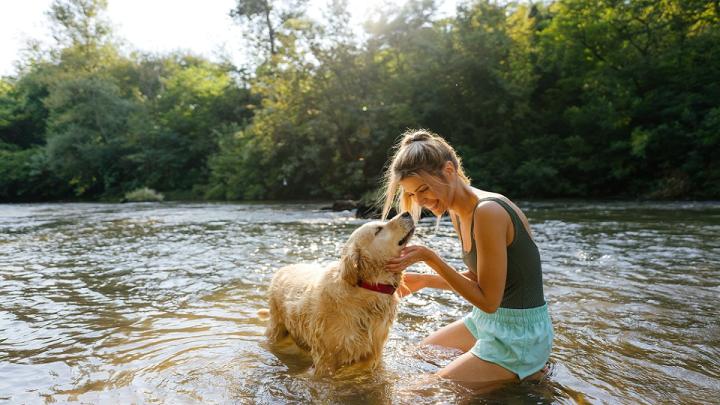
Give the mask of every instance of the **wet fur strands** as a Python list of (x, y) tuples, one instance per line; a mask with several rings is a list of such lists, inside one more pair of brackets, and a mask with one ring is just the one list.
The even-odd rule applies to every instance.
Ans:
[(277, 343), (289, 336), (300, 347), (310, 352), (316, 376), (331, 375), (344, 366), (358, 363), (373, 370), (379, 365), (384, 345), (397, 312), (398, 298), (396, 294), (372, 290), (360, 285), (383, 286), (393, 289), (399, 287), (402, 277), (401, 273), (392, 273), (385, 270), (385, 262), (392, 257), (397, 256), (412, 235), (414, 228), (413, 222), (409, 215), (400, 215), (387, 222), (372, 222), (364, 224), (352, 234), (342, 251), (340, 261), (325, 267), (309, 264), (300, 264), (283, 267), (274, 276), (269, 289), (269, 322), (266, 335), (271, 343)]

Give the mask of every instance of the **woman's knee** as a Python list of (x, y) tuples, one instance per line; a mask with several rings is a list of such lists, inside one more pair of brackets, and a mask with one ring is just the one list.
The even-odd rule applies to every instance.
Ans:
[(446, 366), (436, 372), (436, 376), (446, 379), (458, 382), (475, 383), (488, 383), (518, 381), (517, 375), (501, 366), (481, 359), (470, 353), (465, 353)]
[(436, 345), (461, 350), (463, 353), (469, 351), (474, 345), (476, 341), (475, 337), (469, 331), (462, 320), (458, 320), (436, 331), (424, 339), (421, 343), (421, 345)]

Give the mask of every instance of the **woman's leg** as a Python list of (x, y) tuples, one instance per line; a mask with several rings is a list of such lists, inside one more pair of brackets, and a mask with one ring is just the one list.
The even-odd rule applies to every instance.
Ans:
[[(460, 350), (464, 353), (445, 367), (438, 371), (437, 375), (443, 378), (464, 382), (482, 383), (518, 380), (517, 375), (499, 365), (481, 359), (469, 352), (476, 342), (475, 338), (466, 327), (464, 321), (460, 319), (434, 332), (422, 341), (421, 345), (437, 345)], [(541, 379), (548, 370), (544, 369), (526, 378), (530, 380)]]
[(474, 345), (476, 341), (475, 337), (470, 332), (465, 325), (463, 320), (461, 319), (445, 326), (431, 334), (421, 342), (421, 345), (437, 345), (445, 347), (458, 349), (464, 352), (469, 351)]
[(494, 363), (488, 362), (479, 358), (470, 352), (466, 352), (437, 372), (437, 376), (459, 382), (470, 383), (486, 383), (510, 381), (518, 381), (517, 375), (510, 371)]

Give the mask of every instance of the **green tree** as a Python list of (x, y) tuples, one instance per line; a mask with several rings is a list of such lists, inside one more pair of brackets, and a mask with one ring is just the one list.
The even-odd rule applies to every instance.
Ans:
[(196, 57), (177, 55), (163, 58), (159, 63), (146, 60), (140, 65), (160, 68), (142, 74), (143, 81), (153, 83), (141, 85), (146, 88), (140, 92), (144, 107), (133, 119), (131, 134), (131, 143), (143, 146), (128, 156), (136, 168), (135, 178), (143, 180), (143, 184), (159, 190), (190, 190), (194, 187), (207, 183), (209, 174), (207, 164), (209, 157), (216, 153), (219, 140), (223, 134), (234, 131), (237, 125), (243, 125), (252, 116), (250, 94), (232, 76), (232, 70), (229, 66), (217, 65)]
[(45, 123), (48, 114), (47, 109), (42, 102), (48, 91), (46, 86), (40, 78), (43, 76), (42, 67), (25, 75), (19, 79), (0, 79), (0, 142), (16, 145), (21, 148), (27, 148), (33, 145), (44, 145), (45, 133)]
[(540, 55), (543, 80), (538, 113), (558, 118), (547, 121), (546, 131), (560, 134), (568, 151), (562, 172), (575, 184), (586, 183), (589, 191), (601, 195), (643, 195), (661, 197), (679, 197), (708, 183), (707, 172), (700, 168), (712, 164), (706, 151), (712, 150), (700, 140), (706, 132), (699, 130), (717, 104), (718, 86), (718, 6), (712, 2), (668, 0), (627, 2), (608, 0), (595, 2), (563, 0), (549, 6), (550, 21), (540, 34)]
[(302, 17), (307, 0), (238, 0), (236, 5), (229, 14), (241, 24), (245, 21), (249, 23), (246, 30), (246, 38), (258, 49), (265, 50), (270, 58), (276, 54), (278, 50), (279, 37), (283, 32), (287, 22)]
[(51, 165), (63, 179), (67, 179), (77, 195), (94, 194), (117, 191), (128, 170), (123, 158), (127, 153), (128, 146), (124, 138), (128, 130), (128, 119), (134, 107), (133, 103), (120, 97), (120, 91), (116, 85), (110, 81), (90, 76), (64, 81), (55, 85), (46, 102), (50, 110), (48, 125), (48, 154)]

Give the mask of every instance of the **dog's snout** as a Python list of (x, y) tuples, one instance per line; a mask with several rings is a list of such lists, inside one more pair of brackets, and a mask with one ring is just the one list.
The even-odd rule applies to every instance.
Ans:
[(404, 212), (401, 216), (401, 217), (406, 218), (410, 217), (411, 215), (410, 213), (406, 211), (407, 212)]

